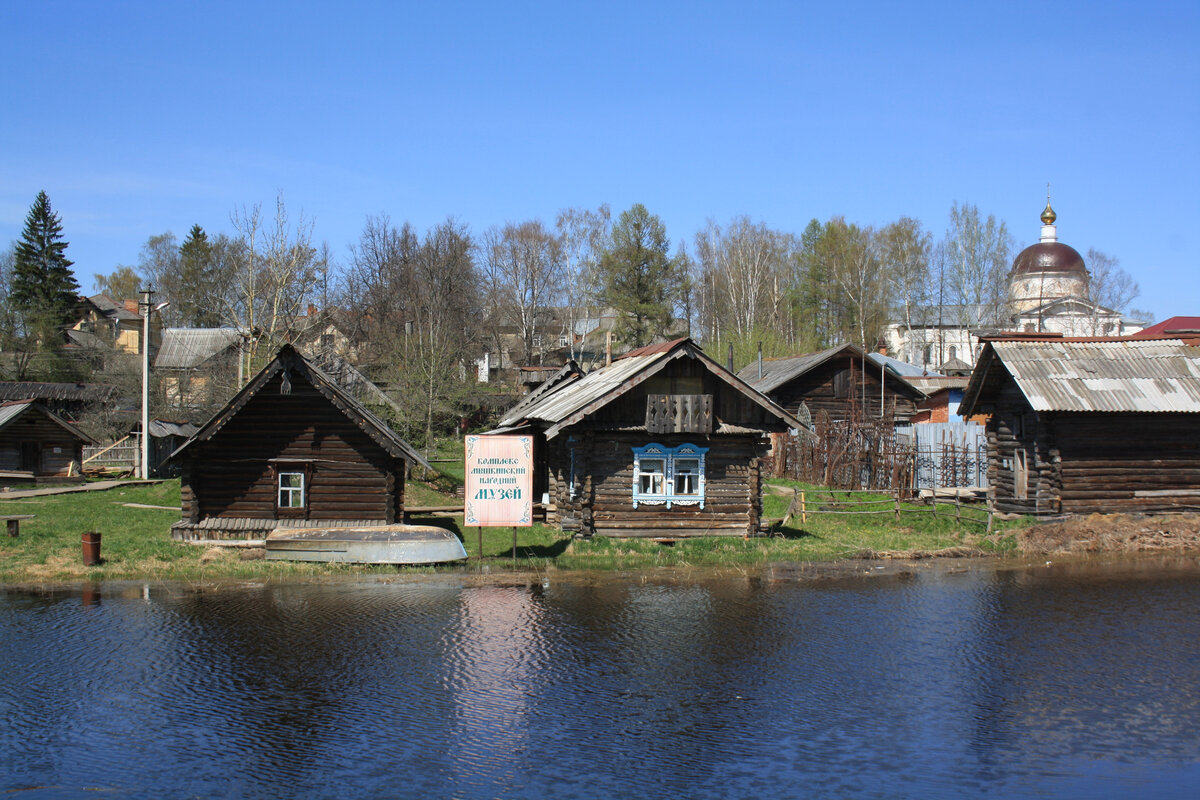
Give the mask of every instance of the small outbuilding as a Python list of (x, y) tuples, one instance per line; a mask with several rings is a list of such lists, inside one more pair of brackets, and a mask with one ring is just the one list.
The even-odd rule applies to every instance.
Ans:
[(362, 527), (402, 523), (406, 466), (414, 462), (430, 467), (421, 455), (359, 401), (290, 345), (284, 345), (275, 358), (171, 456), (180, 466), (183, 519), (172, 527), (173, 538), (184, 540), (219, 538), (259, 538), (279, 527), (313, 528)]
[(799, 421), (706, 355), (692, 340), (685, 338), (631, 351), (608, 365), (584, 374), (570, 364), (505, 415), (495, 433), (531, 432), (534, 436), (534, 492), (547, 498), (547, 522), (587, 535), (674, 538), (714, 535), (756, 535), (761, 531), (762, 472), (771, 434), (801, 427)]
[(1130, 339), (1074, 339), (1045, 337), (987, 341), (959, 408), (962, 415), (988, 414), (988, 475), (997, 510), (1041, 514), (1191, 510), (1200, 509), (1200, 338)]
[(83, 446), (97, 444), (90, 436), (49, 410), (38, 401), (28, 399), (0, 403), (0, 484), (7, 485), (26, 482), (82, 482), (81, 464)]
[(877, 363), (862, 349), (852, 344), (844, 344), (811, 354), (766, 360), (749, 364), (737, 376), (791, 413), (798, 414), (803, 403), (813, 415), (825, 410), (834, 422), (860, 421), (864, 419), (890, 417), (898, 425), (908, 425), (925, 395), (884, 363)]

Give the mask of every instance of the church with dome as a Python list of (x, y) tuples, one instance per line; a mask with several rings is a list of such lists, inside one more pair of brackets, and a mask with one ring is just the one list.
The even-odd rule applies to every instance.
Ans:
[(971, 370), (981, 350), (980, 337), (1009, 332), (1056, 333), (1068, 337), (1125, 336), (1141, 331), (1142, 323), (1091, 301), (1090, 276), (1083, 258), (1074, 248), (1058, 240), (1056, 224), (1057, 216), (1048, 201), (1041, 215), (1041, 233), (1039, 241), (1021, 251), (1015, 259), (1008, 277), (1008, 304), (1002, 323), (988, 322), (987, 309), (959, 306), (946, 306), (928, 309), (906, 322), (893, 322), (886, 328), (885, 341), (889, 355), (932, 372), (947, 374), (965, 374)]

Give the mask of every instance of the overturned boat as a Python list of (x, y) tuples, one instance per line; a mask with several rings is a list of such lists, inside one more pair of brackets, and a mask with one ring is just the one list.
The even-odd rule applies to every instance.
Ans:
[(310, 528), (280, 527), (271, 532), (265, 539), (266, 560), (275, 560), (376, 564), (435, 564), (467, 559), (467, 554), (462, 543), (454, 533), (444, 528), (428, 525), (392, 524), (342, 528)]

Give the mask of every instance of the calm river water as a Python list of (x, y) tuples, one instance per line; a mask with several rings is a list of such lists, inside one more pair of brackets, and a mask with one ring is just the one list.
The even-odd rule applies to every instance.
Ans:
[(1056, 565), (1027, 568), (920, 566), (822, 578), (777, 567), (739, 577), (550, 576), (547, 583), (481, 586), (464, 576), (230, 587), (198, 592), (179, 586), (101, 585), (41, 595), (0, 589), (0, 791), (16, 797), (460, 797), (464, 798), (727, 797), (1196, 796), (1200, 773), (1200, 572), (1191, 561), (1138, 561), (1135, 567)]

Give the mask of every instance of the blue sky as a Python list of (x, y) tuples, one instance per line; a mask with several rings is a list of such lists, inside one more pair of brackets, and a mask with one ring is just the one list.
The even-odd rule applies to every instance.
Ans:
[(452, 215), (479, 233), (500, 222), (553, 217), (561, 208), (609, 204), (618, 212), (639, 201), (663, 219), (673, 240), (689, 242), (710, 217), (722, 223), (739, 214), (797, 234), (815, 216), (877, 225), (913, 215), (940, 239), (952, 202), (970, 202), (1006, 221), (1019, 244), (1035, 242), (1049, 180), (1061, 239), (1084, 253), (1090, 246), (1116, 257), (1142, 287), (1134, 306), (1164, 317), (1200, 312), (1200, 3), (550, 3), (316, 3), (3, 2), (0, 12), (0, 244), (17, 238), (34, 195), (44, 188), (62, 218), (79, 282), (90, 291), (93, 274), (135, 262), (147, 237), (170, 230), (182, 239), (193, 222), (212, 232), (229, 231), (233, 209), (283, 196), (291, 213), (303, 211), (338, 257), (357, 239), (367, 215), (385, 214), (423, 230)]

